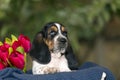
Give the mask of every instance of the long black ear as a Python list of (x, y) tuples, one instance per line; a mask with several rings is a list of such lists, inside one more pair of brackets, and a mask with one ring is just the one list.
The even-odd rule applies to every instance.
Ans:
[(48, 47), (45, 43), (43, 39), (43, 32), (38, 32), (35, 37), (32, 44), (32, 48), (30, 52), (30, 56), (37, 61), (43, 64), (45, 64), (49, 62), (51, 58), (50, 53)]
[(78, 69), (78, 63), (77, 59), (76, 59), (72, 49), (71, 45), (69, 44), (66, 51), (65, 55), (68, 61), (69, 68), (72, 70), (74, 70)]

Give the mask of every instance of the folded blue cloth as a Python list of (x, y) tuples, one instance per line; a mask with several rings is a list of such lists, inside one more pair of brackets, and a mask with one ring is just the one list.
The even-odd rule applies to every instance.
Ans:
[(112, 75), (111, 71), (105, 68), (94, 63), (88, 62), (87, 62), (82, 65), (80, 67), (77, 71), (67, 72), (63, 72), (52, 74), (37, 75), (33, 75), (31, 70), (30, 70), (25, 73), (18, 69), (14, 68), (7, 68), (3, 70), (0, 71), (0, 80), (115, 80), (115, 78), (113, 74)]

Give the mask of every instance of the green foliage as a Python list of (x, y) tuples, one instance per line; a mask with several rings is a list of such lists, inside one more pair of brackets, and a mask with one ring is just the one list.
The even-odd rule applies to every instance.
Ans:
[(0, 37), (2, 38), (7, 35), (13, 34), (18, 35), (21, 33), (26, 35), (30, 37), (31, 39), (32, 40), (36, 32), (40, 30), (47, 22), (56, 21), (64, 24), (69, 29), (70, 39), (75, 50), (78, 51), (79, 51), (79, 43), (78, 39), (82, 39), (91, 40), (101, 33), (101, 32), (105, 26), (106, 23), (110, 20), (111, 14), (112, 13), (117, 13), (117, 12), (120, 8), (120, 0), (92, 0), (90, 4), (88, 5), (82, 5), (82, 2), (74, 0), (67, 0), (63, 1), (59, 0), (0, 0)]

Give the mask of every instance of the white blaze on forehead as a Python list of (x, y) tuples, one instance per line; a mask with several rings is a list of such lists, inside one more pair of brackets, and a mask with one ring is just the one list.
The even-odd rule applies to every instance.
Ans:
[(56, 25), (58, 29), (58, 33), (61, 34), (61, 28), (60, 30), (61, 26), (59, 23), (55, 23), (55, 25)]
[(54, 40), (54, 44), (58, 43), (57, 42), (58, 37), (60, 37), (62, 35), (60, 29), (61, 25), (57, 23), (55, 23), (55, 24), (58, 29), (58, 34), (59, 35), (55, 36)]

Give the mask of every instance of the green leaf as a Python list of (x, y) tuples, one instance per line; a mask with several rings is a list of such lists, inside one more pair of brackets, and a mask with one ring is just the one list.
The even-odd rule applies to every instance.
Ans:
[(19, 40), (16, 38), (17, 37), (12, 34), (11, 36), (12, 40), (12, 44), (13, 42)]
[(113, 3), (112, 2), (111, 7), (112, 11), (115, 12), (116, 12), (117, 8), (115, 4)]
[(5, 16), (5, 12), (4, 12), (0, 10), (0, 19), (3, 19)]
[(4, 45), (3, 44), (0, 40), (0, 46)]
[(11, 39), (7, 38), (5, 38), (5, 42), (10, 45), (12, 45), (12, 43)]
[(21, 53), (21, 54), (25, 54), (23, 53), (25, 52), (23, 47), (21, 46), (20, 46), (15, 50)]
[(108, 11), (104, 10), (102, 14), (103, 17), (106, 23), (110, 18), (110, 15)]
[(9, 55), (13, 52), (13, 48), (11, 46), (9, 49)]

